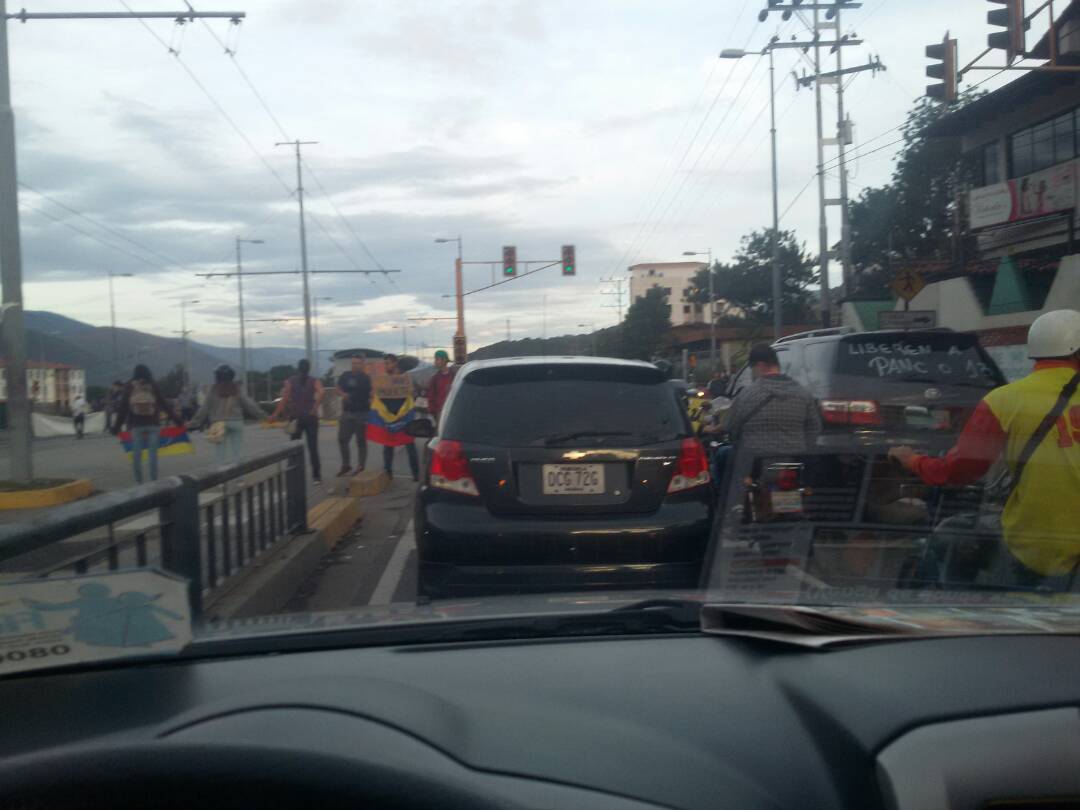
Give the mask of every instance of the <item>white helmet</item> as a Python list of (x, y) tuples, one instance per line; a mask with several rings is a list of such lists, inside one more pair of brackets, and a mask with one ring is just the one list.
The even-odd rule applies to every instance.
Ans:
[(1028, 356), (1032, 359), (1065, 358), (1080, 352), (1080, 312), (1066, 309), (1048, 312), (1037, 318), (1030, 327), (1028, 335)]

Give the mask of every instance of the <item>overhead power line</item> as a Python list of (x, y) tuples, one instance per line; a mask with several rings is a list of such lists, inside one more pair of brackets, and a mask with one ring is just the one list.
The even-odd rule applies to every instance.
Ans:
[(108, 233), (129, 243), (166, 263), (179, 266), (182, 262), (163, 254), (114, 228), (104, 224), (24, 182), (20, 181), (18, 185), (77, 217), (86, 221)]
[(168, 272), (171, 268), (148, 260), (144, 257), (118, 245), (113, 244), (102, 239), (92, 232), (83, 229), (62, 218), (56, 216), (44, 210), (22, 200), (21, 205), (25, 206), (31, 210), (106, 247), (126, 255), (146, 265)]

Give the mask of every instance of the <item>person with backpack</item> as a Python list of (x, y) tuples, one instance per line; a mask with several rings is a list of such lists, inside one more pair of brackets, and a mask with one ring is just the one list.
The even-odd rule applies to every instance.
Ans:
[(1043, 314), (1032, 323), (1028, 335), (1028, 356), (1035, 361), (1034, 370), (1022, 379), (995, 389), (985, 396), (966, 423), (955, 446), (939, 459), (917, 453), (908, 445), (891, 448), (888, 455), (930, 486), (964, 486), (979, 480), (1002, 455), (1012, 476), (1012, 488), (1002, 514), (1003, 539), (1011, 555), (1009, 585), (1071, 590), (1080, 566), (1080, 409), (1080, 311), (1058, 310)]
[(111, 430), (114, 435), (126, 428), (131, 433), (133, 470), (136, 483), (143, 483), (142, 450), (147, 450), (149, 478), (152, 482), (158, 478), (158, 458), (160, 414), (164, 413), (178, 426), (183, 427), (184, 422), (163, 397), (147, 365), (140, 364), (135, 366), (131, 380), (125, 385), (119, 398), (116, 417)]
[(279, 402), (271, 418), (276, 420), (283, 412), (291, 423), (296, 423), (292, 428), (291, 439), (298, 440), (302, 434), (306, 437), (314, 484), (321, 484), (321, 465), (318, 444), (318, 432), (321, 403), (325, 392), (321, 382), (310, 375), (310, 363), (306, 358), (300, 360), (297, 367), (298, 373), (290, 377), (286, 382)]
[(210, 388), (203, 403), (189, 422), (189, 429), (208, 427), (207, 439), (216, 444), (216, 460), (220, 464), (238, 460), (241, 454), (243, 435), (244, 415), (257, 420), (264, 419), (267, 415), (241, 388), (235, 381), (235, 372), (230, 366), (223, 364), (214, 370), (215, 382)]

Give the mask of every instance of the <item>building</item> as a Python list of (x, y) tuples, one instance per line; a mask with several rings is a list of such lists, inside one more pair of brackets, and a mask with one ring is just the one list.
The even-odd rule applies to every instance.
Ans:
[[(972, 182), (960, 192), (959, 203), (962, 237), (952, 261), (915, 263), (912, 267), (927, 284), (910, 302), (910, 309), (934, 311), (938, 326), (976, 332), (1009, 378), (1021, 377), (1032, 367), (1026, 356), (1026, 328), (1043, 312), (1063, 308), (1080, 309), (1080, 252), (1076, 244), (1076, 215), (1080, 184), (1080, 72), (1029, 72), (946, 116), (930, 128), (930, 137), (958, 139)], [(1057, 20), (1054, 33), (1059, 44), (1059, 63), (1080, 65), (1080, 2), (1074, 1)], [(1032, 53), (1045, 58), (1050, 50), (1048, 32)], [(878, 328), (874, 323), (855, 323), (867, 329)]]
[[(63, 363), (35, 361), (28, 361), (26, 370), (28, 391), (33, 408), (37, 411), (56, 414), (70, 414), (71, 403), (76, 397), (86, 395), (85, 371)], [(0, 358), (0, 403), (4, 403), (6, 412), (7, 390), (6, 360)]]
[(671, 308), (671, 322), (676, 326), (703, 322), (707, 320), (703, 303), (692, 304), (684, 300), (684, 294), (692, 285), (692, 280), (696, 274), (707, 267), (706, 262), (676, 262), (638, 264), (630, 267), (630, 298), (631, 302), (643, 297), (650, 288), (663, 288)]

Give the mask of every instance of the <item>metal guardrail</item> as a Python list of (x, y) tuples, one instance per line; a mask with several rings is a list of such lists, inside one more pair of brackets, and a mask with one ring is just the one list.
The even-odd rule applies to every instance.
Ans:
[(303, 445), (298, 442), (230, 464), (214, 467), (198, 474), (176, 476), (60, 506), (28, 522), (0, 526), (0, 564), (65, 540), (81, 539), (93, 547), (26, 573), (30, 578), (155, 565), (188, 579), (193, 618), (200, 617), (204, 600), (262, 552), (284, 538), (307, 531), (306, 482)]

